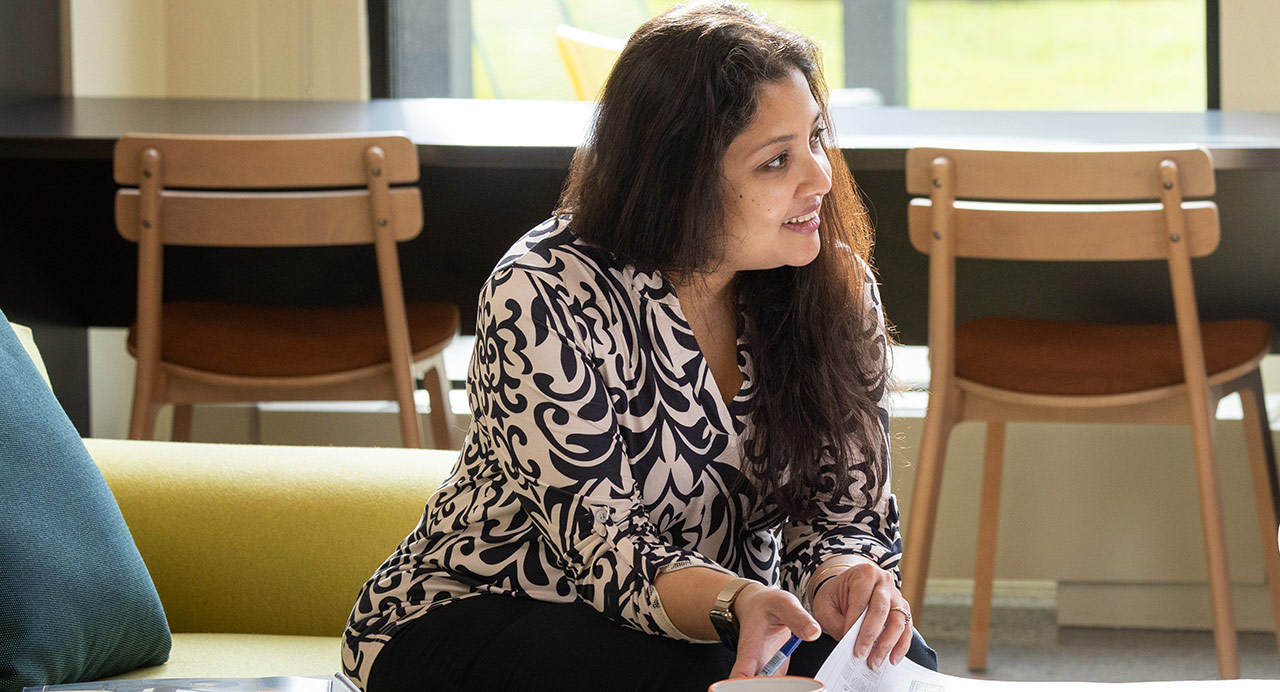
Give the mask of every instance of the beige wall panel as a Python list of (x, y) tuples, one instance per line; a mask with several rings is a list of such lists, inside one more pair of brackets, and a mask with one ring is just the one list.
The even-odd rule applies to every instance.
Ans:
[(1220, 7), (1221, 103), (1223, 110), (1250, 111), (1280, 111), (1280, 44), (1274, 39), (1280, 28), (1280, 3), (1275, 0), (1222, 0)]
[[(1009, 423), (996, 564), (996, 578), (1088, 582), (1186, 584), (1205, 583), (1206, 576), (1189, 430), (1178, 426), (1140, 426)], [(934, 578), (972, 579), (984, 429), (980, 423), (963, 423), (953, 432), (945, 467), (930, 574)], [(1219, 420), (1215, 440), (1227, 533), (1227, 553), (1233, 582), (1257, 583), (1262, 579), (1261, 548), (1240, 420)], [(894, 469), (894, 487), (907, 517), (922, 420), (897, 418), (893, 424), (902, 448)]]
[[(318, 99), (368, 99), (370, 91), (369, 82), (369, 65), (367, 41), (367, 12), (364, 0), (342, 0), (324, 1), (312, 0), (311, 27), (311, 46), (308, 52), (311, 63), (310, 73), (312, 90), (310, 97)], [(326, 9), (322, 12), (318, 10), (322, 6)]]
[(78, 96), (141, 97), (158, 97), (167, 95), (165, 35), (166, 3), (162, 0), (71, 0), (69, 5), (70, 63), (70, 93)]
[(258, 15), (256, 0), (170, 0), (165, 15), (169, 96), (179, 98), (251, 98), (259, 93)]
[(303, 0), (257, 0), (255, 9), (258, 19), (257, 43), (260, 62), (258, 66), (260, 91), (255, 96), (270, 99), (307, 99), (308, 68), (303, 59), (305, 52), (302, 42), (308, 31), (305, 25), (309, 20), (303, 8), (311, 4)]
[(364, 0), (172, 0), (166, 20), (169, 95), (176, 97), (297, 99), (360, 99), (368, 97), (368, 63)]
[[(1211, 601), (1207, 584), (1118, 584), (1065, 582), (1059, 585), (1057, 593), (1058, 624), (1062, 626), (1105, 627), (1131, 627), (1161, 629), (1212, 630)], [(1275, 630), (1268, 589), (1265, 583), (1245, 584), (1233, 579), (1232, 598), (1237, 630), (1266, 632)]]

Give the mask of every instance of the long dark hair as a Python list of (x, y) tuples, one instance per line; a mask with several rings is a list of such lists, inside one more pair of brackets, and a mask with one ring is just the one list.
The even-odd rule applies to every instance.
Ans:
[[(832, 190), (822, 200), (819, 256), (808, 265), (738, 273), (733, 287), (742, 312), (740, 326), (753, 355), (755, 394), (752, 400), (750, 437), (745, 443), (743, 469), (761, 493), (792, 519), (812, 517), (816, 499), (873, 503), (887, 467), (888, 450), (878, 406), (887, 383), (887, 343), (875, 315), (865, 307), (864, 263), (872, 245), (871, 226), (831, 127), (818, 48), (804, 36), (771, 23), (739, 3), (711, 2), (678, 7), (645, 23), (630, 37), (604, 88), (591, 135), (575, 155), (559, 209), (573, 214), (572, 228), (579, 237), (611, 251), (620, 262), (683, 281), (714, 268), (723, 254), (722, 161), (730, 143), (754, 118), (759, 88), (798, 69), (807, 81), (828, 125), (823, 143), (832, 167)], [(857, 475), (866, 477), (864, 498), (845, 498)]]

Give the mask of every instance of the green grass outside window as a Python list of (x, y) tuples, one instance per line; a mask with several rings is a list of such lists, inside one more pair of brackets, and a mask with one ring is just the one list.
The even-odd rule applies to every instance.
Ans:
[[(908, 105), (918, 108), (1054, 110), (1203, 111), (1206, 100), (1205, 33), (1204, 0), (911, 0), (908, 5)], [(671, 4), (658, 0), (472, 0), (474, 94), (480, 98), (571, 99), (572, 91), (551, 34), (558, 23), (623, 38), (648, 17)], [(824, 49), (828, 83), (833, 87), (844, 86), (843, 9), (840, 0), (756, 0), (750, 5), (818, 40)]]

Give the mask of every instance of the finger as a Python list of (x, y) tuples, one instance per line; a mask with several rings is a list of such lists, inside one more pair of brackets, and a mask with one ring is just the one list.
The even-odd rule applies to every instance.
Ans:
[(890, 659), (894, 665), (900, 663), (905, 656), (910, 647), (913, 637), (913, 628), (910, 626), (905, 626), (901, 635), (892, 650)]
[(767, 634), (747, 634), (739, 639), (738, 647), (734, 665), (730, 672), (730, 677), (755, 677), (764, 666), (782, 647), (792, 633), (785, 629), (779, 628)]
[(855, 643), (854, 652), (856, 657), (866, 660), (869, 666), (873, 667), (876, 662), (868, 658), (872, 648), (885, 626), (890, 606), (890, 589), (884, 586), (877, 586), (869, 601), (859, 635)]
[(735, 662), (729, 677), (754, 676), (793, 634), (807, 640), (815, 639), (821, 635), (821, 629), (819, 625), (792, 595), (776, 590), (757, 592), (764, 600), (752, 602), (762, 605), (756, 617), (740, 617), (741, 627)]
[(788, 608), (776, 614), (791, 633), (806, 641), (816, 640), (822, 633), (822, 629), (818, 621), (797, 604), (795, 608)]
[(758, 656), (744, 655), (739, 652), (728, 678), (751, 677), (755, 676), (763, 665), (765, 661)]
[(868, 659), (872, 668), (877, 667), (887, 660), (893, 648), (899, 643), (906, 628), (906, 618), (902, 612), (891, 609), (887, 616), (884, 628), (877, 639)]

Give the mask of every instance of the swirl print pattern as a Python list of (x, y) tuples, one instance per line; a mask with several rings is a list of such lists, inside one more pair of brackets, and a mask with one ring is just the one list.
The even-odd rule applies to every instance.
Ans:
[[(666, 616), (653, 583), (660, 572), (702, 565), (801, 593), (820, 561), (837, 554), (857, 554), (896, 572), (900, 546), (896, 500), (885, 490), (876, 506), (867, 506), (872, 488), (856, 487), (847, 496), (864, 500), (859, 506), (824, 506), (817, 521), (788, 523), (740, 474), (740, 443), (749, 433), (752, 356), (746, 343), (737, 344), (743, 387), (728, 404), (722, 398), (669, 283), (660, 275), (618, 266), (606, 252), (578, 240), (569, 230), (569, 217), (554, 217), (526, 234), (499, 263), (482, 290), (467, 395), (473, 419), (453, 474), (428, 501), (422, 520), (362, 588), (345, 631), (343, 670), (362, 686), (377, 652), (401, 627), (434, 608), (476, 594), (495, 593), (554, 602), (584, 601), (617, 623), (649, 633), (685, 639)], [(868, 280), (867, 308), (880, 312), (874, 281)], [(887, 429), (888, 411), (876, 422)]]

